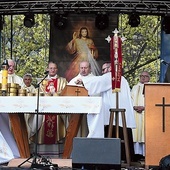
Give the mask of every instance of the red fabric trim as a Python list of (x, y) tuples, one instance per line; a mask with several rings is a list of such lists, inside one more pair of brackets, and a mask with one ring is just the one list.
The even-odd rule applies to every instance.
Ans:
[[(47, 114), (45, 115), (44, 128), (44, 143), (47, 144), (54, 144), (56, 143), (57, 129), (57, 115), (55, 114)], [(56, 79), (53, 79), (49, 80), (47, 85), (46, 88), (46, 92), (49, 92), (53, 93), (57, 91), (57, 87), (58, 79), (54, 78)]]
[(115, 36), (111, 38), (110, 47), (110, 52), (111, 64), (112, 72), (111, 70), (112, 76), (112, 90), (115, 91), (120, 91), (121, 82), (122, 70), (122, 47), (121, 49), (122, 43), (121, 38), (117, 36)]
[(47, 144), (55, 144), (56, 140), (56, 137), (57, 133), (56, 135), (57, 131), (56, 133), (57, 125), (57, 115), (55, 114), (49, 114), (45, 115), (45, 120), (44, 125), (45, 123), (44, 128), (44, 143)]
[(52, 92), (52, 93), (57, 91), (57, 83), (58, 79), (54, 78), (56, 79), (53, 79), (49, 80), (47, 85), (46, 86), (46, 92)]

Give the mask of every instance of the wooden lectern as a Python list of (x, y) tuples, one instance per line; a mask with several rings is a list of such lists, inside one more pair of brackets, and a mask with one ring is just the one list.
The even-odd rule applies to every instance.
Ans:
[(88, 92), (84, 87), (80, 86), (67, 85), (63, 90), (61, 93), (61, 96), (88, 96)]
[[(83, 114), (78, 114), (74, 113), (76, 114), (71, 114), (70, 120), (69, 121), (69, 125), (67, 129), (66, 138), (64, 148), (65, 148), (63, 154), (62, 158), (63, 157), (65, 159), (69, 158), (70, 154), (71, 154), (73, 142), (73, 138), (77, 135), (79, 129), (83, 116)], [(61, 94), (63, 96), (88, 96), (88, 91), (83, 87), (79, 86), (75, 86), (67, 85), (64, 89)]]
[(144, 92), (145, 96), (145, 153), (145, 165), (148, 166), (159, 166), (159, 163), (162, 157), (163, 157), (170, 154), (170, 84), (166, 83), (157, 83), (153, 84), (149, 83), (145, 84), (145, 88)]

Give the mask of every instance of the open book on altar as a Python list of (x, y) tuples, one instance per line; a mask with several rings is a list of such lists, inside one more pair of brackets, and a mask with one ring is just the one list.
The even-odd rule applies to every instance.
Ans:
[(67, 85), (66, 86), (63, 90), (60, 95), (63, 96), (88, 96), (88, 92), (85, 88), (81, 86)]

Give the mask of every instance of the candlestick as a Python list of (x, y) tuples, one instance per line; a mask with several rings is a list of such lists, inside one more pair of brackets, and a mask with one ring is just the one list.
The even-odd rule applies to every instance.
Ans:
[(8, 61), (5, 59), (2, 65), (2, 90), (1, 88), (2, 92), (2, 95), (5, 96), (7, 95), (7, 90), (8, 86), (7, 88), (8, 80)]

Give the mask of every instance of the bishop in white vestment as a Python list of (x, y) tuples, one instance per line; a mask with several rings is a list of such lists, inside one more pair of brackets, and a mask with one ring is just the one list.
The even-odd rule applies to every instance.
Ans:
[[(111, 72), (109, 72), (101, 76), (89, 77), (85, 77), (82, 79), (85, 87), (88, 91), (89, 96), (90, 95), (101, 94), (102, 98), (102, 108), (99, 114), (88, 114), (87, 118), (88, 122), (89, 132), (88, 137), (95, 137), (97, 138), (104, 137), (104, 125), (109, 125), (110, 112), (109, 109), (114, 108), (116, 108), (116, 93), (113, 93), (112, 90), (111, 76)], [(131, 97), (130, 93), (130, 89), (127, 80), (122, 76), (121, 86), (121, 90), (119, 93), (119, 108), (123, 108), (126, 109), (125, 115), (126, 117), (126, 121), (127, 127), (131, 128), (135, 128), (136, 126)], [(119, 124), (121, 127), (122, 125), (122, 121), (120, 115)]]

